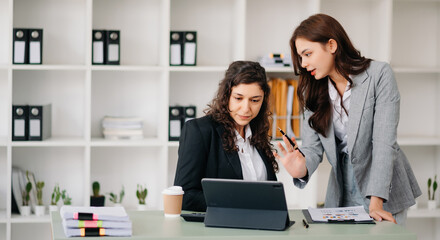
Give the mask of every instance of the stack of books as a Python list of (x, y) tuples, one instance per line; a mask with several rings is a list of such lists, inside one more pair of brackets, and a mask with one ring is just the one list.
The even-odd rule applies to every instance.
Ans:
[(132, 236), (132, 224), (124, 208), (125, 207), (83, 207), (67, 206), (65, 205), (61, 207), (60, 212), (63, 227), (66, 237), (76, 237), (99, 236), (109, 236), (128, 237)]
[(292, 66), (292, 62), (290, 54), (283, 54), (275, 53), (271, 53), (264, 56), (259, 59), (259, 63), (264, 67), (288, 67)]
[(126, 139), (133, 140), (138, 140), (143, 138), (143, 122), (141, 118), (135, 117), (119, 117), (105, 116), (102, 121), (103, 134), (105, 139), (116, 140)]
[[(19, 168), (13, 165), (12, 170), (12, 199), (11, 203), (12, 209), (12, 213), (21, 213), (21, 208), (23, 204), (23, 195), (25, 192), (26, 185), (28, 181), (26, 175), (26, 171)], [(29, 194), (30, 198), (29, 201), (29, 205), (34, 213), (35, 211), (35, 207), (37, 204), (36, 181), (33, 172), (28, 171), (29, 180), (32, 184), (32, 188)]]

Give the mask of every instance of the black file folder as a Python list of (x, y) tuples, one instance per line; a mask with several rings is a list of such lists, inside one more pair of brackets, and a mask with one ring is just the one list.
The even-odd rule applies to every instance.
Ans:
[(106, 32), (107, 36), (107, 38), (106, 54), (107, 52), (105, 64), (115, 65), (119, 65), (120, 63), (120, 31), (114, 30), (109, 30)]
[(170, 34), (170, 66), (175, 66), (182, 65), (183, 49), (183, 32), (179, 31), (171, 31)]
[(13, 64), (27, 64), (29, 59), (28, 58), (29, 51), (28, 46), (29, 46), (28, 41), (28, 29), (14, 28), (13, 31)]
[(12, 140), (15, 141), (24, 141), (28, 139), (28, 106), (26, 105), (13, 105), (12, 110)]
[(29, 64), (42, 64), (42, 53), (43, 45), (43, 29), (29, 29)]
[(105, 47), (106, 45), (106, 31), (104, 30), (93, 30), (92, 33), (92, 64), (104, 64), (105, 62), (106, 56), (105, 52), (107, 48)]
[(34, 140), (39, 141), (44, 140), (51, 137), (51, 116), (52, 118), (51, 109), (51, 104), (41, 106), (29, 106), (29, 140)]
[(184, 122), (188, 121), (195, 118), (196, 116), (196, 106), (187, 106), (185, 107), (184, 108)]
[(285, 230), (295, 223), (290, 220), (282, 182), (268, 181), (251, 181), (224, 179), (214, 179), (204, 178), (202, 181), (203, 190), (207, 205), (207, 209), (204, 222), (206, 227), (218, 227), (241, 228), (269, 230)]
[(189, 31), (184, 33), (184, 48), (183, 65), (191, 66), (195, 66), (196, 65), (197, 45), (197, 33), (194, 31)]
[(178, 141), (180, 137), (181, 133), (181, 130), (183, 126), (184, 109), (180, 106), (170, 106), (169, 109), (169, 140), (172, 141)]

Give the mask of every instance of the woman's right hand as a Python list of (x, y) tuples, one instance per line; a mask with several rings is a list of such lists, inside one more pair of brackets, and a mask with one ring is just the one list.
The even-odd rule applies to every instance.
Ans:
[[(285, 144), (286, 148), (282, 146), (281, 142), (276, 143), (282, 154), (282, 157), (274, 151), (273, 153), (275, 158), (280, 161), (281, 161), (288, 173), (294, 178), (302, 178), (307, 175), (306, 160), (304, 156), (297, 150), (299, 149), (294, 149), (292, 145), (289, 142), (286, 136), (283, 136), (283, 140)], [(297, 145), (295, 138), (291, 137), (292, 141)]]

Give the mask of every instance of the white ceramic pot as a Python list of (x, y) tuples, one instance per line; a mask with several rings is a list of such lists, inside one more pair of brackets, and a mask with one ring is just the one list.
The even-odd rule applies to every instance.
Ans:
[(45, 211), (46, 207), (43, 205), (37, 205), (35, 208), (35, 215), (38, 216), (43, 216), (45, 215)]
[(428, 200), (428, 209), (433, 210), (431, 209), (436, 209), (436, 201), (434, 200)]
[(50, 212), (57, 211), (58, 211), (58, 206), (56, 205), (49, 205), (49, 210)]
[(146, 204), (138, 204), (137, 209), (139, 211), (146, 211), (147, 209), (147, 208)]
[(31, 207), (29, 206), (21, 206), (20, 211), (21, 215), (24, 216), (29, 216), (31, 212)]

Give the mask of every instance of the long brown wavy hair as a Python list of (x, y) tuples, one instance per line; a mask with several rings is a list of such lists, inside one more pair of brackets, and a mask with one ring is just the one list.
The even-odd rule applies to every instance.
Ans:
[(354, 87), (349, 75), (356, 75), (366, 70), (370, 66), (371, 59), (363, 57), (359, 50), (355, 49), (347, 34), (342, 26), (337, 20), (330, 16), (323, 14), (316, 14), (303, 21), (295, 30), (290, 40), (291, 51), (295, 74), (300, 76), (297, 91), (301, 111), (309, 110), (313, 113), (308, 122), (309, 126), (317, 132), (325, 137), (332, 121), (332, 111), (330, 99), (328, 92), (328, 81), (323, 79), (321, 80), (316, 80), (307, 69), (301, 67), (301, 57), (298, 53), (296, 47), (295, 42), (297, 38), (303, 38), (309, 41), (321, 43), (324, 47), (330, 39), (334, 39), (338, 45), (335, 55), (335, 65), (336, 71), (349, 81), (352, 87)]
[(235, 61), (229, 65), (224, 78), (219, 84), (219, 87), (215, 97), (208, 106), (208, 108), (204, 111), (206, 115), (211, 116), (215, 121), (220, 123), (224, 126), (225, 130), (222, 137), (224, 150), (229, 152), (238, 151), (238, 147), (236, 145), (235, 122), (230, 114), (229, 104), (232, 88), (240, 84), (248, 84), (257, 83), (261, 88), (264, 93), (262, 105), (258, 114), (250, 123), (250, 125), (252, 132), (251, 144), (261, 151), (263, 151), (271, 161), (273, 168), (276, 173), (278, 170), (278, 165), (272, 153), (273, 146), (270, 142), (271, 138), (268, 133), (270, 128), (269, 119), (272, 114), (269, 109), (268, 103), (270, 94), (270, 88), (268, 84), (265, 70), (258, 62), (244, 61)]

